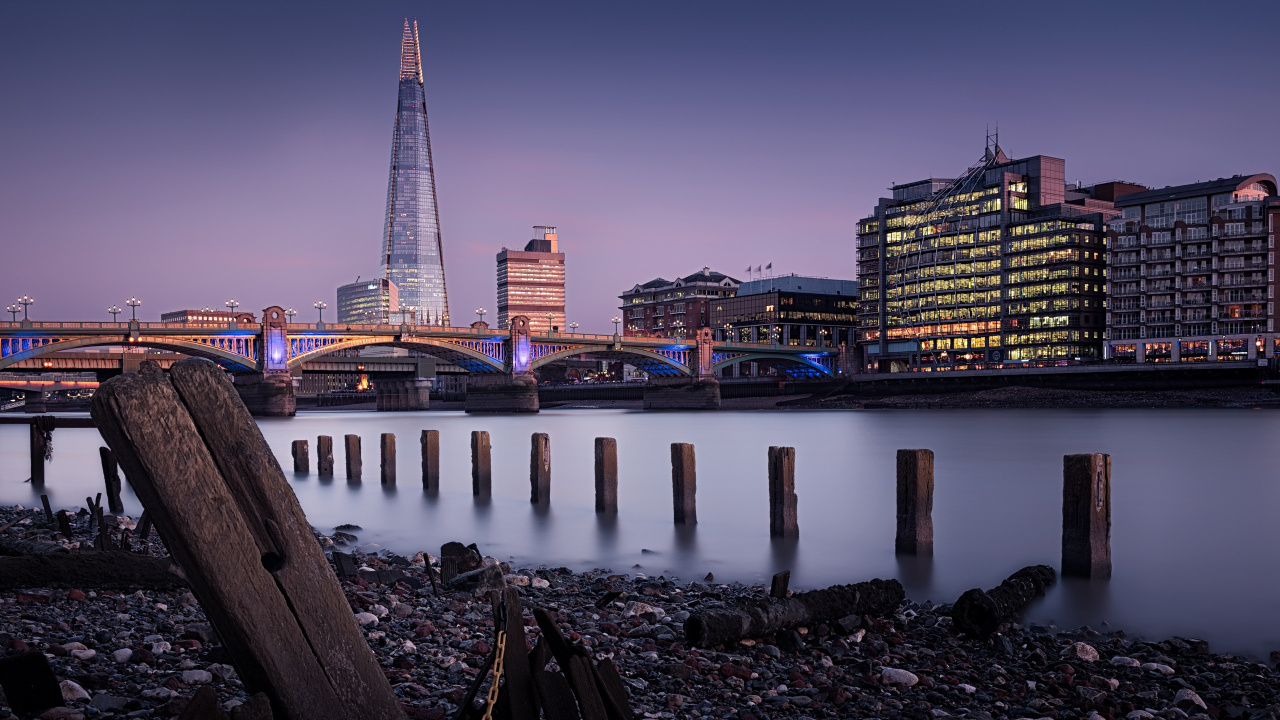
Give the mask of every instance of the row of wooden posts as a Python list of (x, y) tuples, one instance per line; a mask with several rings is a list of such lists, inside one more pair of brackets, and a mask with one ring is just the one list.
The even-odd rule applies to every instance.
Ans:
[[(1062, 573), (1068, 576), (1110, 578), (1110, 455), (1091, 453), (1064, 456), (1062, 551)], [(895, 553), (906, 555), (931, 555), (933, 551), (933, 529), (934, 453), (926, 449), (905, 449), (897, 451), (897, 480)], [(778, 539), (799, 537), (795, 485), (795, 448), (773, 446), (768, 449), (770, 536)], [(681, 524), (697, 523), (695, 453), (693, 444), (672, 443), (671, 460), (674, 523)], [(617, 444), (615, 438), (595, 438), (595, 508), (598, 513), (617, 513)], [(537, 504), (549, 504), (551, 475), (549, 434), (536, 432), (531, 437), (530, 500)], [(486, 430), (471, 432), (472, 487), (474, 496), (487, 499), (491, 494), (492, 472), (490, 436)], [(432, 494), (439, 491), (439, 430), (423, 430), (420, 437), (423, 488)], [(396, 439), (393, 433), (381, 434), (381, 483), (394, 486), (396, 480)], [(361, 479), (361, 438), (357, 435), (345, 435), (347, 479)], [(317, 437), (319, 476), (333, 477), (333, 445), (331, 436)], [(308, 440), (294, 440), (292, 447), (294, 472), (310, 473)]]

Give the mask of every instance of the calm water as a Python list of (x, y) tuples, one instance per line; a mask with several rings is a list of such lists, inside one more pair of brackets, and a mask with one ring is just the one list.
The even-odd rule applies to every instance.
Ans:
[[(776, 570), (792, 569), (792, 587), (807, 588), (884, 576), (899, 577), (913, 598), (951, 601), (970, 586), (992, 587), (1017, 568), (1034, 563), (1059, 564), (1062, 454), (1101, 451), (1113, 454), (1113, 578), (1109, 583), (1069, 581), (1058, 585), (1031, 613), (1064, 627), (1107, 622), (1134, 634), (1206, 637), (1216, 649), (1262, 656), (1280, 646), (1280, 553), (1273, 540), (1273, 518), (1280, 512), (1279, 445), (1267, 439), (1280, 434), (1280, 412), (1239, 410), (1161, 410), (1034, 411), (1000, 410), (722, 412), (714, 414), (576, 410), (544, 412), (536, 416), (468, 416), (460, 412), (390, 413), (319, 412), (260, 423), (314, 526), (326, 532), (344, 521), (363, 526), (359, 538), (405, 554), (453, 540), (478, 543), (483, 552), (519, 563), (595, 567), (697, 579), (712, 571), (718, 581), (762, 582)], [(895, 448), (926, 447), (936, 451), (935, 555), (931, 562), (898, 562), (893, 553)], [(46, 489), (56, 505), (84, 504), (83, 497), (101, 490), (96, 431), (56, 430)], [(771, 543), (768, 533), (766, 457), (768, 445), (796, 446), (800, 541)], [(680, 531), (672, 525), (669, 456), (672, 441), (696, 444), (699, 525)], [(28, 484), (26, 427), (0, 425), (0, 503), (39, 503)], [(593, 513), (593, 442), (596, 435), (618, 438), (620, 514), (610, 523)], [(552, 505), (546, 512), (530, 507), (528, 478), (530, 435), (548, 431), (552, 441)], [(290, 440), (307, 438), (314, 454), (318, 434), (335, 436), (336, 479), (291, 475)], [(493, 499), (484, 507), (470, 495), (469, 432), (488, 429), (493, 445)], [(442, 492), (432, 499), (421, 490), (418, 437), (424, 427), (441, 431)], [(378, 482), (378, 435), (395, 432), (399, 447), (399, 487), (385, 490)], [(350, 432), (363, 437), (365, 481), (354, 485), (344, 480), (341, 436)], [(126, 496), (127, 512), (139, 513), (137, 500)]]

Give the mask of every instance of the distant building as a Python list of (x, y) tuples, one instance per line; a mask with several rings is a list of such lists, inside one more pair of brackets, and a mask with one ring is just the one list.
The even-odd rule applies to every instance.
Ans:
[(497, 256), (497, 282), (498, 328), (507, 328), (511, 317), (522, 315), (529, 317), (531, 332), (565, 332), (565, 254), (559, 251), (557, 228), (548, 226), (534, 226), (534, 238), (526, 244), (523, 251), (508, 250), (505, 246)]
[(701, 271), (672, 281), (658, 278), (634, 287), (620, 295), (624, 335), (630, 336), (685, 339), (692, 337), (698, 328), (711, 326), (711, 306), (713, 302), (736, 295), (740, 282), (731, 277), (704, 267)]
[(1108, 233), (1109, 297), (1106, 350), (1109, 358), (1139, 362), (1185, 362), (1253, 359), (1280, 354), (1280, 337), (1276, 336), (1275, 289), (1275, 236), (1280, 208), (1276, 177), (1259, 173), (1121, 195), (1114, 202), (1122, 214), (1111, 222)]
[(248, 312), (235, 312), (224, 310), (214, 310), (207, 307), (201, 310), (181, 310), (161, 313), (161, 321), (165, 323), (224, 323), (233, 322), (249, 324), (257, 323), (255, 314)]
[(791, 275), (742, 282), (735, 296), (713, 301), (710, 323), (719, 338), (733, 342), (756, 343), (776, 343), (784, 345), (830, 348), (853, 344), (856, 340), (858, 297), (858, 281)]
[(384, 278), (361, 280), (337, 288), (337, 323), (366, 324), (392, 323), (393, 312), (399, 320), (399, 294), (395, 284)]
[(886, 372), (1002, 367), (1009, 362), (1057, 363), (1101, 358), (1105, 326), (1105, 223), (1117, 214), (1111, 201), (1119, 194), (1145, 188), (1118, 182), (1088, 187), (1065, 185), (1065, 160), (1040, 155), (1014, 160), (992, 143), (982, 158), (956, 179), (934, 178), (892, 187), (893, 198), (881, 198), (873, 214), (860, 220), (857, 227), (858, 274), (861, 292), (858, 339), (864, 370)]

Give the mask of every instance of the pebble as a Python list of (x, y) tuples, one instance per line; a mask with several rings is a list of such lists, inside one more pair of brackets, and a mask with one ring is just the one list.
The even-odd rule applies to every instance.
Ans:
[(90, 699), (90, 695), (82, 686), (71, 680), (63, 680), (60, 684), (61, 694), (64, 702), (73, 702), (79, 700), (86, 700)]
[(887, 682), (899, 684), (909, 687), (916, 685), (919, 680), (918, 676), (906, 670), (886, 667), (881, 669), (882, 675)]
[(364, 627), (372, 626), (378, 624), (378, 617), (372, 613), (366, 612), (356, 613), (354, 617), (357, 623)]
[(133, 650), (129, 648), (123, 648), (117, 650), (112, 653), (113, 660), (117, 663), (126, 663), (133, 657)]
[(195, 684), (206, 684), (213, 681), (213, 674), (206, 670), (195, 669), (191, 670), (183, 670), (181, 676), (183, 682), (190, 685)]
[(1089, 644), (1082, 642), (1075, 642), (1068, 646), (1061, 654), (1064, 657), (1080, 660), (1086, 662), (1094, 662), (1098, 660), (1100, 656), (1097, 650)]

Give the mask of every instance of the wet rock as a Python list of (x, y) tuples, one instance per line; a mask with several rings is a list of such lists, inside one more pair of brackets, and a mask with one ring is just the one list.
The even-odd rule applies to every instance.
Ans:
[(1066, 658), (1078, 660), (1086, 662), (1094, 662), (1098, 660), (1100, 656), (1097, 650), (1090, 645), (1083, 642), (1074, 642), (1062, 651), (1061, 656)]
[(80, 685), (70, 680), (65, 680), (60, 683), (61, 696), (64, 702), (71, 702), (90, 699), (89, 693)]
[(886, 682), (900, 684), (907, 687), (912, 687), (920, 681), (918, 676), (906, 670), (894, 668), (884, 667), (881, 671), (882, 676)]

